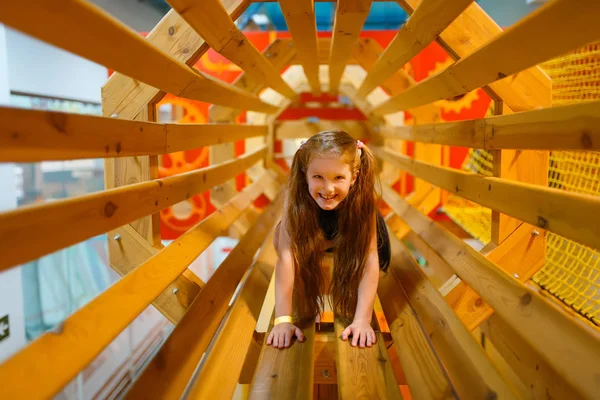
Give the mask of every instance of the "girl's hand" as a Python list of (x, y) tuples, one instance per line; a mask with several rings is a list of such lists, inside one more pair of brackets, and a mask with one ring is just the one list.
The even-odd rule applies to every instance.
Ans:
[(297, 340), (301, 343), (305, 341), (305, 337), (300, 329), (291, 323), (281, 323), (273, 328), (268, 337), (267, 341), (267, 345), (271, 345), (275, 348), (286, 348), (290, 347), (292, 337), (296, 336)]
[(341, 336), (343, 340), (347, 340), (350, 335), (352, 335), (351, 346), (357, 346), (357, 344), (362, 348), (366, 347), (370, 347), (376, 343), (377, 339), (374, 331), (369, 323), (365, 321), (356, 321), (356, 320), (343, 331)]

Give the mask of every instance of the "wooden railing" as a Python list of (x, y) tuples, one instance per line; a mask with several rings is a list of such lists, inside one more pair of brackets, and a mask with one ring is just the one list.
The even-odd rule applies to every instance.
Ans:
[[(54, 2), (31, 0), (0, 5), (0, 22), (116, 70), (103, 89), (103, 117), (0, 108), (0, 162), (13, 162), (105, 158), (107, 190), (0, 213), (0, 236), (3, 245), (0, 272), (108, 231), (111, 265), (123, 277), (90, 303), (0, 365), (0, 393), (7, 398), (48, 398), (56, 395), (151, 303), (177, 326), (125, 396), (129, 398), (230, 398), (242, 386), (250, 398), (311, 398), (323, 386), (334, 387), (341, 398), (402, 398), (400, 385), (408, 384), (412, 397), (420, 399), (481, 398), (594, 398), (599, 392), (600, 332), (592, 323), (576, 317), (526, 282), (532, 274), (514, 277), (515, 253), (530, 271), (544, 261), (544, 231), (551, 231), (600, 249), (600, 199), (546, 188), (547, 150), (600, 150), (599, 102), (546, 109), (551, 106), (550, 80), (535, 64), (600, 36), (595, 17), (600, 10), (597, 1), (581, 1), (579, 12), (563, 18), (575, 5), (565, 0), (554, 0), (504, 32), (472, 1), (407, 0), (398, 2), (412, 15), (385, 52), (375, 41), (357, 39), (372, 2), (337, 2), (334, 37), (317, 40), (313, 1), (280, 0), (293, 39), (276, 40), (261, 54), (232, 22), (248, 7), (249, 0), (168, 1), (174, 7), (145, 39), (84, 0)], [(273, 244), (274, 227), (282, 215), (284, 176), (272, 163), (274, 139), (298, 138), (328, 128), (340, 128), (366, 140), (388, 170), (398, 168), (418, 179), (415, 192), (404, 198), (384, 184), (382, 198), (393, 212), (387, 219), (393, 251), (390, 272), (381, 275), (374, 321), (379, 343), (369, 349), (354, 348), (339, 338), (344, 326), (327, 312), (315, 323), (303, 327), (307, 340), (283, 351), (266, 345), (263, 338), (274, 308), (272, 287), (276, 256)], [(222, 199), (220, 208), (167, 246), (161, 246), (156, 215), (162, 209), (216, 187), (264, 161), (251, 185)], [(449, 192), (496, 210), (494, 243), (483, 255), (428, 217)], [(327, 82), (367, 114), (368, 121), (276, 122), (276, 118), (305, 86), (317, 94)], [(250, 138), (263, 139), (236, 160), (226, 155), (206, 168), (158, 180), (158, 155), (206, 146), (217, 146)], [(440, 111), (431, 102), (483, 87), (495, 102), (495, 117), (440, 124)], [(167, 93), (212, 103), (209, 124), (180, 125), (156, 123), (156, 103)], [(445, 71), (418, 84), (399, 68), (435, 39), (458, 61)], [(242, 225), (240, 241), (206, 283), (187, 267), (234, 224)], [(456, 170), (440, 164), (448, 145), (495, 151), (493, 178)], [(211, 47), (245, 70), (232, 86), (210, 78), (189, 67)], [(479, 326), (527, 387), (523, 389), (501, 372), (498, 359), (491, 357), (470, 332)], [(402, 241), (411, 242), (425, 256), (441, 286), (432, 282)], [(308, 82), (291, 83), (280, 76), (281, 69), (296, 62), (302, 65)], [(393, 126), (384, 116), (408, 108), (418, 123), (413, 126)], [(263, 112), (259, 126), (231, 123), (243, 109)], [(262, 192), (272, 201), (260, 214), (251, 205)], [(368, 73), (364, 79), (349, 75), (347, 64), (360, 64)], [(413, 157), (402, 154), (405, 141), (416, 142)], [(329, 79), (319, 78), (319, 64), (329, 64)], [(330, 274), (333, 258), (327, 254), (322, 265)], [(510, 169), (532, 168), (534, 172), (525, 175)], [(536, 238), (528, 233), (534, 226), (540, 229)], [(267, 94), (266, 86), (286, 96)], [(372, 96), (379, 85), (388, 92)], [(259, 318), (267, 319), (267, 326), (258, 327)], [(324, 359), (329, 369), (314, 366)], [(53, 26), (38, 23), (53, 18)], [(521, 155), (508, 160), (514, 149)], [(560, 23), (561, 29), (544, 29)], [(531, 151), (543, 150), (537, 159)]]

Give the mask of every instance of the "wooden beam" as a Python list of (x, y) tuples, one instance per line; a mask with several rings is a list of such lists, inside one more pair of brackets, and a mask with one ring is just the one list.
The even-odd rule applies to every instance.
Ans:
[(59, 112), (0, 107), (0, 119), (4, 122), (0, 128), (0, 162), (34, 162), (52, 160), (66, 160), (88, 158), (102, 158), (165, 154), (228, 142), (232, 142), (256, 136), (266, 136), (267, 126), (235, 124), (165, 124), (125, 120)]
[(410, 126), (381, 126), (378, 133), (385, 138), (406, 140), (491, 150), (496, 149), (569, 150), (600, 151), (600, 101), (583, 103), (493, 117), (471, 120)]
[[(600, 4), (592, 0), (583, 1), (580, 5), (585, 12), (577, 12), (577, 18), (569, 19), (568, 24), (563, 24), (564, 15), (572, 11), (573, 5), (569, 0), (557, 0), (546, 4), (535, 10), (521, 21), (512, 26), (483, 47), (449, 67), (440, 73), (426, 79), (410, 90), (375, 107), (373, 111), (376, 115), (382, 115), (403, 110), (443, 99), (460, 95), (505, 78), (574, 48), (594, 40), (600, 36), (600, 27), (596, 29), (579, 29), (583, 26), (594, 26), (595, 17), (600, 11)], [(549, 30), (545, 27), (561, 25), (561, 30)], [(565, 30), (572, 33), (564, 36)], [(510, 52), (511, 57), (503, 57)]]
[(342, 120), (338, 121), (334, 120), (320, 120), (316, 122), (312, 122), (309, 120), (296, 120), (294, 121), (281, 121), (276, 123), (275, 128), (275, 136), (279, 139), (307, 138), (319, 132), (327, 130), (342, 130), (346, 132), (355, 139), (363, 139), (369, 137), (368, 127), (363, 121), (356, 121)]
[[(438, 357), (414, 310), (409, 303), (403, 288), (391, 272), (380, 277), (378, 288), (378, 293), (385, 316), (388, 323), (395, 347), (413, 397), (420, 399), (448, 399), (457, 398), (454, 387)], [(392, 264), (402, 261), (396, 251), (398, 246), (392, 249)]]
[(372, 68), (358, 90), (358, 95), (364, 97), (374, 89), (385, 81), (431, 43), (459, 15), (471, 4), (473, 0), (450, 1), (446, 0), (423, 0), (415, 10), (407, 21), (401, 28)]
[(392, 163), (416, 177), (421, 178), (443, 189), (536, 226), (559, 234), (595, 248), (600, 248), (600, 225), (592, 216), (597, 215), (600, 205), (600, 198), (594, 196), (571, 193), (556, 189), (497, 178), (484, 176), (418, 161), (386, 149), (371, 147), (376, 155)]
[(253, 400), (272, 399), (289, 399), (304, 400), (312, 399), (314, 375), (313, 377), (315, 327), (313, 323), (307, 326), (302, 326), (306, 341), (302, 343), (295, 341), (288, 349), (279, 349), (263, 344), (256, 372), (252, 382), (249, 399)]
[[(263, 52), (264, 56), (273, 66), (277, 71), (280, 71), (289, 64), (291, 60), (296, 54), (296, 50), (291, 40), (287, 39), (275, 39)], [(237, 87), (249, 93), (257, 94), (267, 86), (262, 81), (244, 72), (234, 81), (233, 86)], [(240, 114), (240, 110), (217, 105), (211, 105), (209, 109), (209, 117), (211, 121), (216, 122), (230, 121), (234, 120), (236, 116)]]
[[(487, 254), (488, 260), (497, 264), (507, 273), (524, 283), (528, 281), (545, 263), (546, 239), (546, 232), (535, 228), (528, 224), (521, 224), (504, 242)], [(481, 297), (478, 293), (463, 282), (462, 282), (447, 295), (446, 299), (469, 330), (473, 331), (484, 321), (492, 315), (494, 311)], [(432, 252), (437, 253), (432, 248)]]
[[(502, 376), (470, 333), (457, 317), (438, 291), (428, 279), (413, 258), (409, 255), (408, 251), (395, 236), (390, 235), (390, 239), (395, 258), (391, 271), (397, 281), (402, 285), (411, 305), (419, 317), (423, 327), (455, 385), (460, 398), (496, 398), (500, 399), (515, 398), (514, 394)], [(387, 197), (386, 202), (391, 205)]]
[(333, 26), (333, 33), (330, 50), (329, 69), (329, 92), (337, 92), (345, 67), (355, 45), (362, 28), (371, 8), (372, 0), (339, 0), (336, 5), (335, 18)]
[(220, 330), (213, 340), (211, 348), (206, 352), (200, 369), (195, 372), (190, 391), (191, 398), (229, 398), (233, 396), (244, 363), (245, 357), (249, 349), (269, 284), (273, 274), (277, 260), (277, 255), (273, 245), (274, 229), (265, 240), (254, 264), (249, 271), (233, 304), (225, 317)]
[[(477, 3), (473, 2), (465, 11), (440, 34), (438, 41), (454, 60), (464, 58), (482, 47), (503, 32), (502, 28), (493, 21)], [(532, 67), (508, 79), (498, 81), (490, 85), (491, 90), (504, 101), (511, 110), (517, 112), (552, 106), (552, 99), (551, 80), (540, 67)], [(396, 0), (408, 13), (412, 14), (422, 0)]]
[(173, 7), (208, 44), (212, 49), (240, 67), (246, 72), (285, 96), (293, 99), (297, 95), (292, 88), (282, 79), (279, 69), (275, 68), (256, 48), (237, 27), (220, 0), (205, 0), (201, 2), (190, 0), (166, 0)]
[[(319, 65), (328, 65), (330, 60), (330, 51), (332, 39), (331, 37), (317, 37), (318, 51), (318, 61)], [(354, 56), (354, 53), (350, 53), (350, 57), (347, 61), (346, 65), (353, 65), (357, 64), (357, 60)], [(301, 63), (296, 53), (292, 58), (288, 64), (291, 65), (301, 64)], [(293, 43), (292, 39), (285, 39), (280, 39), (281, 41)], [(366, 40), (372, 40), (367, 38), (358, 38), (359, 43)]]
[[(25, 207), (0, 214), (0, 235), (6, 250), (0, 260), (0, 271), (38, 258), (44, 255), (123, 225), (177, 203), (206, 190), (244, 171), (263, 158), (265, 153), (264, 147), (254, 152), (247, 154), (233, 161), (162, 179), (140, 183), (63, 200)], [(57, 236), (56, 231), (57, 226), (61, 226), (61, 234)]]
[(376, 331), (377, 343), (370, 347), (361, 348), (357, 346), (353, 347), (350, 343), (352, 339), (345, 341), (341, 339), (341, 335), (346, 326), (336, 318), (334, 323), (336, 352), (336, 367), (338, 378), (338, 394), (341, 399), (372, 398), (383, 399), (402, 399), (397, 382), (389, 361), (384, 339), (380, 331)]
[[(178, 13), (171, 9), (147, 36), (146, 40), (156, 48), (191, 67), (209, 48), (204, 39), (200, 38)], [(147, 105), (156, 103), (165, 95), (160, 90), (118, 72), (114, 72), (102, 88), (103, 110), (103, 116), (117, 116), (123, 119), (132, 119)], [(248, 5), (247, 0), (221, 0), (233, 20), (237, 19), (246, 9)]]
[(252, 263), (255, 255), (281, 214), (283, 196), (279, 195), (277, 200), (261, 213), (258, 220), (242, 238), (217, 269), (189, 308), (186, 314), (127, 394), (127, 398), (135, 399), (152, 397), (167, 398), (180, 398), (219, 326), (222, 319), (227, 311), (229, 303), (240, 281)]
[(499, 266), (487, 259), (468, 245), (426, 217), (391, 190), (391, 188), (383, 187), (383, 198), (393, 210), (443, 258), (451, 265), (461, 279), (479, 293), (488, 304), (540, 354), (543, 354), (547, 362), (571, 385), (583, 395), (592, 398), (600, 391), (600, 383), (597, 379), (597, 367), (600, 363), (600, 333), (572, 317), (560, 308), (555, 306), (534, 291), (503, 271)]
[(313, 0), (280, 0), (279, 3), (285, 18), (289, 31), (296, 46), (298, 59), (302, 65), (307, 78), (313, 93), (321, 93), (321, 86), (319, 80), (318, 48), (317, 39), (317, 31)]
[(481, 327), (486, 339), (490, 340), (495, 347), (525, 385), (531, 392), (532, 398), (537, 399), (549, 398), (562, 399), (575, 399), (581, 396), (544, 360), (543, 356), (538, 353), (515, 331), (497, 315), (493, 315), (490, 319), (484, 322)]
[[(160, 251), (153, 247), (134, 229), (130, 225), (126, 225), (108, 232), (108, 250), (111, 267), (123, 277), (144, 263)], [(162, 313), (169, 321), (175, 324), (182, 318), (189, 306), (204, 284), (191, 270), (187, 269), (158, 296), (152, 303), (158, 311)]]
[(437, 280), (436, 288), (438, 288), (455, 274), (453, 269), (434, 251), (415, 233), (411, 230), (404, 238), (413, 244), (417, 250), (421, 253), (427, 262), (428, 268), (433, 272), (433, 276), (427, 277), (435, 284)]
[[(71, 0), (49, 8), (44, 0), (29, 0), (24, 2), (10, 3), (3, 3), (0, 7), (1, 22), (34, 37), (117, 71), (174, 95), (200, 101), (265, 112), (274, 112), (277, 108), (261, 101), (254, 96), (209, 77), (173, 58), (153, 46), (141, 36), (96, 6), (82, 0)], [(53, 20), (52, 28), (38, 21)], [(94, 46), (82, 38), (95, 38)]]
[(261, 192), (263, 182), (247, 188), (226, 207), (208, 217), (168, 246), (117, 282), (96, 298), (71, 316), (54, 331), (47, 332), (0, 366), (0, 373), (3, 378), (3, 393), (10, 398), (49, 398), (54, 396), (99, 354), (124, 329), (158, 296), (222, 233)]

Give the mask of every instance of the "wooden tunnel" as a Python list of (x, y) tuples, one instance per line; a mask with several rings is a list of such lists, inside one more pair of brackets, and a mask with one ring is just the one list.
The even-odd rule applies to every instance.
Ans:
[[(110, 263), (123, 278), (51, 331), (44, 334), (0, 366), (0, 398), (31, 399), (54, 397), (151, 303), (176, 326), (155, 357), (127, 391), (126, 398), (273, 399), (343, 398), (486, 399), (536, 398), (597, 399), (600, 392), (600, 332), (597, 326), (529, 280), (544, 262), (546, 234), (552, 232), (600, 250), (600, 198), (547, 187), (549, 150), (600, 151), (600, 101), (553, 107), (551, 80), (538, 64), (600, 38), (600, 3), (596, 0), (552, 0), (504, 31), (472, 0), (397, 0), (411, 16), (386, 49), (359, 36), (372, 0), (338, 0), (332, 38), (317, 38), (313, 0), (279, 0), (292, 38), (275, 40), (261, 54), (234, 24), (251, 0), (167, 0), (173, 8), (145, 39), (86, 0), (25, 0), (0, 2), (0, 22), (116, 71), (103, 86), (103, 117), (0, 108), (0, 162), (105, 158), (105, 191), (21, 208), (0, 214), (0, 272), (100, 234), (108, 233)], [(305, 137), (327, 128), (343, 129), (367, 142), (382, 162), (382, 200), (392, 212), (387, 215), (393, 254), (390, 272), (381, 276), (375, 313), (379, 341), (374, 347), (360, 350), (337, 338), (343, 327), (327, 312), (305, 330), (308, 340), (281, 351), (264, 344), (273, 311), (272, 280), (276, 259), (271, 237), (282, 212), (286, 171), (275, 162), (274, 140)], [(449, 192), (492, 209), (492, 243), (479, 252), (429, 216)], [(368, 118), (362, 121), (278, 121), (278, 115), (299, 101), (302, 92), (343, 94)], [(160, 244), (159, 210), (216, 187), (211, 200), (220, 208), (166, 247)], [(435, 101), (463, 95), (480, 87), (494, 100), (493, 117), (441, 124)], [(167, 93), (212, 104), (208, 124), (157, 124), (156, 103)], [(158, 155), (211, 145), (211, 166), (158, 180)], [(439, 73), (417, 83), (401, 67), (435, 40), (457, 61)], [(235, 231), (240, 241), (206, 283), (187, 268), (216, 238)], [(493, 177), (447, 167), (441, 154), (452, 145), (487, 150), (494, 154)], [(245, 71), (232, 86), (207, 76), (191, 67), (210, 47)], [(384, 178), (398, 171), (417, 178), (413, 193), (398, 193)], [(410, 241), (426, 258), (430, 268), (426, 273), (405, 245)], [(239, 193), (230, 181), (245, 171), (253, 182)], [(246, 139), (246, 153), (235, 159), (231, 143)], [(397, 116), (409, 109), (417, 123), (406, 127)], [(252, 204), (263, 193), (271, 202), (262, 211)], [(243, 110), (249, 111), (246, 124), (234, 123)], [(404, 153), (406, 142), (414, 143), (414, 155)], [(480, 331), (495, 350), (482, 346)], [(333, 261), (324, 255), (325, 267)]]

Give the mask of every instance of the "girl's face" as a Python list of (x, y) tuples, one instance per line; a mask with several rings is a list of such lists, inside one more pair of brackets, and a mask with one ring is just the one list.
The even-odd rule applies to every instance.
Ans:
[(308, 165), (307, 174), (307, 181), (310, 195), (323, 210), (334, 210), (347, 196), (351, 186), (357, 177), (353, 177), (350, 165), (338, 156), (333, 155), (313, 158)]

